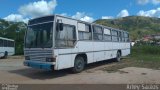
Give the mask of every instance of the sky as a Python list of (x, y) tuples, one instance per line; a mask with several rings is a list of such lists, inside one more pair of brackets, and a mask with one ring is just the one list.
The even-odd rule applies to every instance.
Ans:
[(77, 19), (78, 19), (89, 22), (93, 22), (94, 20), (101, 19), (108, 19), (119, 18), (128, 16), (132, 16), (134, 15), (138, 16), (155, 17), (160, 18), (160, 0), (1, 0), (0, 3), (0, 9), (1, 13), (0, 14), (0, 18), (10, 21), (18, 22), (20, 21), (27, 22), (29, 19), (37, 17), (42, 16), (53, 14), (59, 14), (65, 16), (71, 17)]

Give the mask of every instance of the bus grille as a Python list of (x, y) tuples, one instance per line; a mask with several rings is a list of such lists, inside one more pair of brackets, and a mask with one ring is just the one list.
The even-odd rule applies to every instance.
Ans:
[(47, 57), (52, 57), (53, 55), (52, 50), (24, 50), (24, 55), (30, 58), (30, 60), (39, 61), (41, 61), (45, 62)]

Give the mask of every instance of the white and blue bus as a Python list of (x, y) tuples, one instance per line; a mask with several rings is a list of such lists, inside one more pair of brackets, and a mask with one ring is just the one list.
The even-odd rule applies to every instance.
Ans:
[(0, 58), (7, 58), (7, 56), (14, 55), (15, 53), (15, 43), (13, 39), (11, 39), (0, 37)]
[(35, 68), (51, 70), (59, 70), (69, 68), (71, 68), (73, 72), (80, 72), (84, 69), (86, 64), (88, 64), (115, 58), (118, 61), (120, 61), (122, 56), (126, 56), (126, 55), (130, 54), (130, 48), (129, 33), (123, 30), (118, 29), (92, 23), (90, 23), (70, 18), (58, 15), (52, 15), (50, 16), (46, 16), (33, 19), (29, 20), (28, 26), (28, 30), (26, 31), (24, 52), (25, 58), (24, 65), (27, 66)]

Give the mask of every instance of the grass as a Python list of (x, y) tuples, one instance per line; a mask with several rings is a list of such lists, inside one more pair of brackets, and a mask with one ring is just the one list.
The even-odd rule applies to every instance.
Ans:
[(131, 52), (132, 50), (132, 55), (139, 54), (145, 54), (156, 55), (160, 55), (160, 46), (156, 46), (152, 45), (154, 46), (150, 45), (139, 45), (141, 46), (136, 46), (132, 47), (132, 48)]
[(110, 73), (120, 71), (118, 70), (123, 68), (130, 67), (135, 67), (148, 68), (158, 70), (160, 70), (160, 46), (137, 46), (139, 47), (135, 46), (137, 47), (133, 47), (131, 51), (131, 55), (128, 56), (122, 59), (122, 61), (117, 63), (117, 64), (109, 66), (110, 67), (103, 68), (103, 70), (108, 72)]
[(130, 61), (135, 63), (134, 64), (133, 66), (138, 67), (148, 68), (153, 69), (160, 69), (160, 55), (156, 54), (146, 54), (142, 53), (142, 54), (137, 53), (136, 55), (134, 54), (133, 53), (130, 57), (129, 55), (130, 59)]
[(145, 61), (154, 62), (160, 62), (160, 46), (152, 46), (148, 45), (145, 45), (141, 46), (136, 46), (131, 49), (131, 53), (130, 58), (134, 60), (141, 60), (145, 62)]

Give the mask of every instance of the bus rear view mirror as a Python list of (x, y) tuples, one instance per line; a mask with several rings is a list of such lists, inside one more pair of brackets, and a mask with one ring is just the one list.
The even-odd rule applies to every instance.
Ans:
[(57, 22), (58, 25), (57, 28), (59, 31), (63, 31), (63, 24), (61, 19), (58, 19)]
[(59, 23), (59, 30), (62, 31), (63, 31), (63, 23)]

